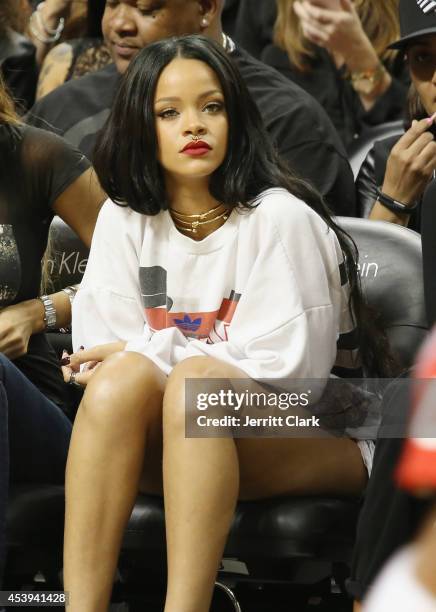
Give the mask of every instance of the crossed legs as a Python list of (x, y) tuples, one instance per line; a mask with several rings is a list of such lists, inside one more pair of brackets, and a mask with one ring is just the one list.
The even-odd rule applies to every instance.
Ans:
[(238, 497), (252, 499), (284, 494), (323, 493), (357, 494), (365, 486), (366, 474), (357, 445), (347, 439), (279, 439), (185, 438), (185, 406), (184, 381), (189, 378), (245, 378), (245, 373), (224, 363), (205, 357), (192, 358), (179, 363), (167, 380), (152, 362), (138, 354), (124, 353), (110, 357), (99, 369), (87, 387), (74, 427), (68, 462), (66, 484), (65, 587), (70, 593), (70, 612), (103, 612), (107, 609), (123, 531), (139, 489), (153, 493), (164, 492), (165, 500), (168, 559), (168, 585), (165, 612), (208, 612), (215, 578)]

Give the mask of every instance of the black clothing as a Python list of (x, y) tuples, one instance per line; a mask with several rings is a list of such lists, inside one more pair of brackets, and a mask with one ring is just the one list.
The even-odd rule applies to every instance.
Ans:
[(239, 0), (225, 0), (224, 7), (222, 15), (222, 22), (223, 30), (225, 33), (233, 38), (235, 31), (236, 21), (239, 5)]
[(267, 0), (239, 0), (239, 4), (234, 33), (234, 40), (249, 53), (258, 59), (262, 59), (262, 51), (272, 42), (274, 25), (277, 13), (275, 1)]
[(311, 71), (303, 73), (291, 65), (287, 53), (273, 44), (264, 49), (261, 58), (264, 62), (274, 67), (317, 99), (326, 111), (340, 135), (347, 150), (357, 136), (367, 127), (402, 118), (407, 97), (408, 83), (402, 80), (402, 65), (397, 63), (398, 69), (396, 74), (392, 68), (388, 68), (392, 78), (392, 83), (385, 93), (380, 96), (370, 111), (365, 111), (358, 95), (347, 76), (345, 67), (337, 69), (330, 55), (324, 49), (320, 49), (311, 64)]
[(0, 37), (0, 69), (7, 85), (16, 103), (18, 112), (23, 113), (29, 109), (34, 104), (38, 75), (38, 70), (35, 57), (35, 47), (28, 39), (14, 31), (7, 29)]
[[(315, 100), (300, 88), (280, 75), (277, 71), (256, 60), (243, 50), (237, 48), (231, 54), (260, 110), (268, 131), (276, 143), (280, 153), (296, 172), (313, 183), (324, 196), (335, 214), (350, 216), (355, 215), (355, 197), (353, 176), (341, 142), (325, 112)], [(57, 131), (91, 158), (96, 135), (107, 118), (119, 80), (116, 68), (112, 65), (100, 71), (66, 83), (42, 99), (35, 105), (27, 119), (31, 124)]]
[[(380, 437), (377, 441), (372, 471), (366, 492), (363, 506), (359, 518), (350, 579), (347, 583), (348, 592), (355, 599), (359, 601), (365, 597), (375, 578), (391, 554), (412, 539), (431, 505), (430, 501), (417, 499), (397, 487), (394, 475), (400, 456), (404, 440), (400, 438), (386, 438)], [(410, 410), (409, 392), (402, 379), (397, 382), (393, 382), (387, 390), (383, 402), (383, 418), (381, 428), (393, 425), (397, 428), (400, 423), (407, 423)]]
[[(356, 180), (357, 204), (357, 213), (359, 217), (368, 218), (377, 197), (377, 188), (382, 186), (386, 170), (387, 161), (391, 151), (394, 146), (401, 137), (401, 135), (396, 135), (376, 142), (363, 163)], [(408, 227), (413, 230), (421, 232), (421, 207), (419, 204), (410, 217)]]
[[(0, 125), (0, 308), (38, 297), (41, 278), (41, 260), (46, 249), (49, 227), (54, 215), (52, 207), (59, 195), (79, 176), (89, 167), (89, 163), (81, 153), (71, 148), (60, 137), (32, 127)], [(50, 399), (59, 405), (63, 404), (65, 387), (61, 374), (57, 357), (50, 347), (44, 334), (35, 334), (30, 339), (28, 353), (15, 361), (16, 366)]]
[(80, 78), (69, 81), (38, 101), (26, 118), (27, 123), (43, 129), (50, 130), (62, 136), (72, 145), (80, 150), (91, 160), (97, 133), (100, 131), (109, 115), (115, 93), (118, 87), (120, 76), (113, 63), (103, 69)]
[(429, 327), (432, 327), (436, 321), (436, 275), (435, 271), (436, 257), (436, 181), (433, 180), (426, 190), (422, 200), (422, 223), (421, 232), (422, 240), (423, 262), (424, 285), (426, 309)]
[(393, 79), (390, 87), (377, 101), (369, 112), (365, 111), (358, 96), (346, 74), (346, 68), (337, 69), (329, 53), (321, 48), (317, 48), (316, 55), (310, 63), (311, 71), (302, 72), (291, 65), (287, 53), (273, 44), (273, 28), (276, 17), (275, 2), (260, 3), (256, 0), (241, 0), (235, 32), (235, 39), (246, 49), (267, 64), (273, 67), (313, 96), (323, 107), (335, 126), (346, 148), (350, 146), (354, 139), (366, 127), (402, 118), (406, 102), (409, 80), (402, 58), (398, 57), (392, 65), (386, 65)]

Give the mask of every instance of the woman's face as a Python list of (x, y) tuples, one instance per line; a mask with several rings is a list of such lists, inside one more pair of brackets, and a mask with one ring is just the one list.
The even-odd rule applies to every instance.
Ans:
[(419, 39), (408, 48), (407, 53), (408, 63), (411, 77), (422, 103), (429, 116), (436, 112), (436, 35), (430, 34)]
[(208, 65), (199, 60), (176, 58), (161, 72), (156, 91), (154, 109), (158, 147), (158, 159), (166, 174), (179, 179), (197, 179), (209, 177), (222, 163), (226, 156), (228, 137), (228, 121), (222, 89), (218, 77)]

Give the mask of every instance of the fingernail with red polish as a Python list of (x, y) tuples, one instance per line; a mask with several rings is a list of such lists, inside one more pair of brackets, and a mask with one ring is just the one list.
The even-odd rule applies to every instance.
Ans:
[(84, 350), (84, 346), (80, 346), (79, 349), (80, 350)]

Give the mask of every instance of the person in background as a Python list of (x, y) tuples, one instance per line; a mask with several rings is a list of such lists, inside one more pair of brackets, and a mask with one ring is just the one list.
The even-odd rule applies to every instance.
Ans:
[(112, 62), (111, 56), (104, 42), (101, 29), (101, 22), (104, 10), (105, 0), (89, 0), (87, 7), (87, 18), (84, 30), (80, 38), (70, 39), (52, 48), (48, 53), (43, 62), (38, 80), (37, 99), (41, 98), (68, 80), (81, 77), (90, 72), (97, 71)]
[[(364, 163), (358, 179), (359, 198), (367, 203), (366, 208), (370, 217), (403, 225), (422, 231), (423, 267), (427, 316), (430, 326), (436, 321), (436, 287), (434, 269), (436, 257), (436, 219), (435, 210), (436, 182), (432, 180), (436, 163), (436, 144), (433, 138), (436, 83), (436, 14), (433, 6), (429, 11), (413, 0), (400, 0), (401, 39), (394, 46), (406, 52), (413, 88), (409, 112), (412, 125), (403, 136), (396, 136), (377, 142)], [(412, 540), (430, 505), (428, 499), (415, 497), (408, 489), (399, 488), (394, 475), (403, 447), (403, 439), (390, 436), (377, 439), (373, 469), (359, 519), (348, 591), (356, 602), (355, 611), (360, 610), (359, 604), (368, 594), (376, 577), (389, 557), (401, 547)], [(384, 425), (389, 426), (406, 423), (410, 410), (410, 384), (405, 386), (403, 380), (392, 384), (383, 409)], [(406, 438), (407, 432), (405, 427), (400, 433)], [(386, 609), (396, 609), (392, 603)]]
[(411, 0), (400, 0), (401, 39), (390, 45), (405, 55), (412, 83), (409, 97), (406, 130), (403, 135), (393, 136), (376, 142), (363, 163), (356, 182), (359, 215), (372, 219), (387, 221), (406, 226), (417, 231), (421, 231), (421, 201), (425, 191), (434, 177), (436, 166), (436, 144), (434, 140), (436, 113), (436, 14), (434, 10), (425, 11), (425, 6)]
[(38, 101), (26, 119), (30, 124), (56, 131), (92, 159), (96, 136), (108, 117), (114, 96), (119, 84), (119, 79), (140, 49), (157, 40), (186, 33), (202, 33), (219, 42), (236, 63), (262, 115), (268, 131), (281, 155), (298, 174), (316, 187), (336, 214), (352, 216), (356, 213), (354, 179), (342, 144), (332, 124), (322, 108), (309, 94), (268, 66), (256, 60), (233, 42), (222, 30), (221, 19), (224, 0), (173, 0), (145, 5), (141, 0), (107, 0), (101, 28), (115, 64), (79, 79), (68, 82)]
[(338, 131), (347, 149), (352, 145), (354, 140), (367, 127), (402, 118), (407, 91), (407, 77), (401, 61), (396, 58), (396, 53), (385, 48), (398, 37), (398, 0), (290, 0), (280, 0), (269, 2), (258, 8), (256, 0), (241, 0), (236, 27), (236, 39), (249, 50), (254, 48), (258, 57), (307, 91), (321, 103)]
[(86, 158), (59, 137), (48, 132), (24, 125), (17, 115), (0, 77), (0, 380), (0, 581), (5, 559), (5, 523), (9, 484), (14, 483), (62, 483), (72, 422), (67, 417), (69, 405), (57, 355), (50, 346), (44, 331), (64, 326), (70, 321), (72, 289), (50, 296), (40, 296), (41, 262), (46, 247), (50, 223), (55, 213), (69, 224), (86, 245), (90, 244), (99, 209), (105, 196)]

